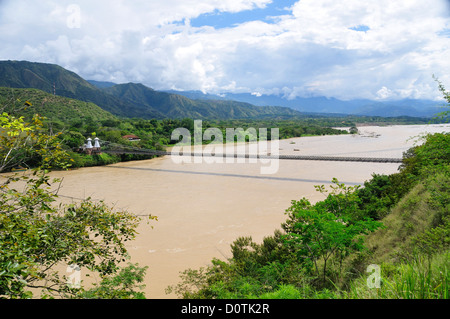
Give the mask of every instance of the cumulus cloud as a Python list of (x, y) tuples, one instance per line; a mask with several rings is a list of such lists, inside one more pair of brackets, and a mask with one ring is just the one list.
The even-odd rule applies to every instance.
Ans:
[[(344, 99), (357, 98), (385, 99), (392, 98), (434, 98), (440, 95), (432, 78), (433, 73), (450, 88), (450, 78), (446, 70), (450, 70), (450, 39), (448, 32), (450, 25), (448, 1), (440, 0), (359, 1), (305, 0), (295, 2), (273, 19), (263, 21), (252, 18), (251, 13), (274, 4), (276, 0), (163, 0), (143, 1), (103, 0), (55, 1), (3, 0), (0, 4), (0, 58), (55, 63), (74, 71), (85, 78), (118, 82), (140, 82), (157, 89), (200, 90), (213, 93), (234, 92), (257, 92), (261, 94), (277, 94), (291, 99), (299, 96), (322, 95)], [(190, 22), (202, 14), (248, 12), (248, 20), (222, 28), (215, 28), (208, 25), (193, 27)]]

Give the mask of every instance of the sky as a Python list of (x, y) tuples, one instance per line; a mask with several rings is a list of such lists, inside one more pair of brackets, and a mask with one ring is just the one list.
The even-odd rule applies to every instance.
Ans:
[(71, 0), (0, 0), (0, 60), (23, 60), (56, 64), (77, 73), (85, 79), (121, 83), (136, 82), (160, 90), (199, 90), (210, 94), (231, 93), (273, 94), (288, 99), (299, 97), (324, 96), (347, 100), (360, 98), (378, 100), (401, 99), (438, 99), (442, 97), (433, 74), (450, 90), (450, 0), (379, 0), (373, 1), (351, 0), (145, 0)]

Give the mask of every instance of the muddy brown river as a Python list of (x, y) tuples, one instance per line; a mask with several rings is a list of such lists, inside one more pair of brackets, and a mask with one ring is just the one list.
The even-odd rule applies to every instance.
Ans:
[[(165, 294), (165, 288), (179, 281), (179, 272), (189, 268), (197, 268), (208, 265), (213, 257), (224, 259), (230, 257), (230, 245), (238, 236), (252, 236), (255, 241), (272, 234), (286, 218), (284, 211), (290, 206), (291, 200), (306, 197), (314, 202), (324, 197), (315, 191), (314, 185), (328, 185), (334, 176), (341, 182), (351, 185), (361, 184), (370, 178), (373, 173), (388, 174), (396, 172), (399, 164), (383, 163), (337, 162), (293, 160), (279, 160), (276, 174), (261, 174), (261, 167), (268, 163), (208, 163), (175, 163), (170, 156), (149, 160), (122, 163), (101, 167), (85, 168), (63, 172), (53, 172), (52, 176), (64, 178), (59, 194), (64, 202), (90, 197), (95, 200), (103, 200), (117, 209), (124, 209), (139, 215), (157, 215), (159, 220), (148, 224), (145, 217), (138, 230), (140, 234), (128, 246), (132, 261), (148, 267), (145, 293), (147, 298), (173, 298), (177, 296)], [(360, 127), (359, 135), (324, 136), (296, 138), (279, 141), (279, 154), (379, 157), (401, 158), (403, 152), (413, 145), (418, 135), (427, 132), (450, 131), (450, 125), (410, 125), (412, 126)]]

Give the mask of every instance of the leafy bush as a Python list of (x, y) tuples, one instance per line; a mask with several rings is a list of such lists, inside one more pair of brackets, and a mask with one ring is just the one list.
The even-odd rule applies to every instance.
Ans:
[(90, 299), (145, 299), (145, 294), (139, 291), (146, 287), (142, 283), (144, 280), (146, 271), (148, 267), (141, 267), (137, 264), (128, 263), (128, 266), (121, 268), (119, 272), (111, 276), (107, 276), (98, 284), (94, 284), (94, 287), (80, 292), (77, 296), (77, 298)]

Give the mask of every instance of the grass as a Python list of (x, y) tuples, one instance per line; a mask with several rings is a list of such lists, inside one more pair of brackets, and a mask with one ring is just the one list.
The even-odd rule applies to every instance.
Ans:
[(414, 237), (431, 228), (435, 217), (435, 209), (430, 203), (430, 192), (423, 182), (416, 185), (408, 194), (404, 196), (396, 206), (392, 209), (391, 213), (382, 220), (385, 227), (367, 236), (366, 243), (372, 253), (371, 256), (371, 263), (394, 262), (400, 261), (402, 254), (408, 246), (410, 246)]
[(449, 192), (450, 176), (445, 171), (425, 177), (405, 195), (382, 221), (385, 227), (367, 236), (365, 241), (370, 251), (362, 260), (360, 266), (371, 264), (380, 265), (381, 284), (379, 288), (368, 288), (367, 279), (370, 274), (361, 272), (361, 277), (350, 281), (345, 290), (339, 290), (339, 294), (344, 298), (363, 299), (449, 299), (449, 242), (450, 227), (449, 218)]
[(449, 282), (450, 278), (449, 267), (449, 258), (448, 251), (443, 253), (435, 255), (430, 259), (422, 255), (415, 255), (412, 261), (396, 265), (390, 264), (381, 265), (381, 283), (379, 288), (369, 288), (367, 284), (367, 276), (363, 276), (352, 282), (348, 290), (340, 292), (341, 297), (345, 299), (449, 299)]

